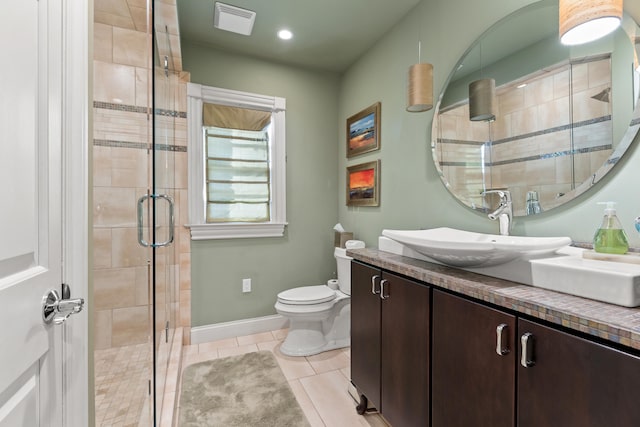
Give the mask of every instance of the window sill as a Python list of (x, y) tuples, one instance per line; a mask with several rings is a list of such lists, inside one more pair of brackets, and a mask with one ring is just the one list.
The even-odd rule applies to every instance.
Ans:
[(186, 227), (190, 228), (191, 240), (204, 240), (225, 239), (248, 238), (275, 237), (282, 237), (284, 234), (284, 229), (287, 223), (226, 223), (224, 224), (187, 224)]

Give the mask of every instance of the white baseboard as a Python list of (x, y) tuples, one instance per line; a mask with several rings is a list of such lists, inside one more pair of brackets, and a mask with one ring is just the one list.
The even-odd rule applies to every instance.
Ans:
[(191, 344), (197, 344), (240, 336), (248, 335), (282, 329), (288, 327), (288, 320), (284, 317), (280, 315), (272, 315), (261, 317), (241, 320), (194, 327), (191, 328)]

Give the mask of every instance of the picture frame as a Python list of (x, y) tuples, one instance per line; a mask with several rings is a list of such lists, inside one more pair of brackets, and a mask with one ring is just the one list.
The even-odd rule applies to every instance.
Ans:
[(346, 206), (380, 206), (380, 177), (381, 161), (377, 160), (347, 167), (346, 180)]
[(380, 149), (380, 131), (381, 109), (381, 102), (378, 102), (348, 118), (346, 122), (346, 154), (348, 158)]

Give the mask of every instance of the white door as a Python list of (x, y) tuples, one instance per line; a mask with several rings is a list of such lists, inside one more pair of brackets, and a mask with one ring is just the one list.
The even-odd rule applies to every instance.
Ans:
[(63, 169), (64, 148), (63, 141), (68, 128), (66, 84), (65, 72), (68, 67), (64, 50), (67, 45), (63, 32), (65, 17), (63, 11), (65, 0), (1, 0), (0, 11), (3, 22), (0, 28), (0, 50), (3, 56), (0, 72), (0, 403), (0, 427), (31, 426), (63, 426), (63, 387), (68, 387), (69, 375), (63, 373), (63, 360), (68, 356), (62, 342), (65, 337), (64, 326), (44, 323), (42, 316), (43, 296), (51, 289), (61, 290), (66, 264), (74, 261), (62, 257), (69, 252), (63, 242), (68, 233), (64, 224), (64, 210), (69, 204)]

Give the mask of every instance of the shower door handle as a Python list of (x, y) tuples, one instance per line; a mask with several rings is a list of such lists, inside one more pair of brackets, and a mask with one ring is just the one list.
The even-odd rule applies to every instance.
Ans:
[(157, 243), (152, 244), (155, 247), (162, 247), (169, 246), (174, 240), (174, 227), (175, 223), (174, 210), (174, 203), (173, 198), (165, 194), (154, 195), (151, 196), (155, 199), (162, 199), (166, 200), (169, 204), (169, 227), (168, 234), (169, 232), (168, 238), (165, 242)]
[(148, 193), (138, 199), (137, 206), (137, 221), (138, 241), (141, 246), (147, 247), (152, 246), (148, 242), (144, 240), (143, 231), (143, 221), (144, 223), (143, 216), (144, 208), (143, 206), (145, 201), (151, 197)]
[[(137, 217), (138, 239), (139, 244), (145, 247), (162, 247), (169, 246), (174, 240), (175, 217), (174, 212), (174, 201), (170, 196), (163, 194), (146, 194), (138, 199), (137, 210)], [(169, 204), (169, 223), (168, 238), (166, 241), (158, 243), (149, 243), (144, 238), (143, 226), (144, 220), (144, 202), (150, 198), (155, 199), (165, 199)]]

